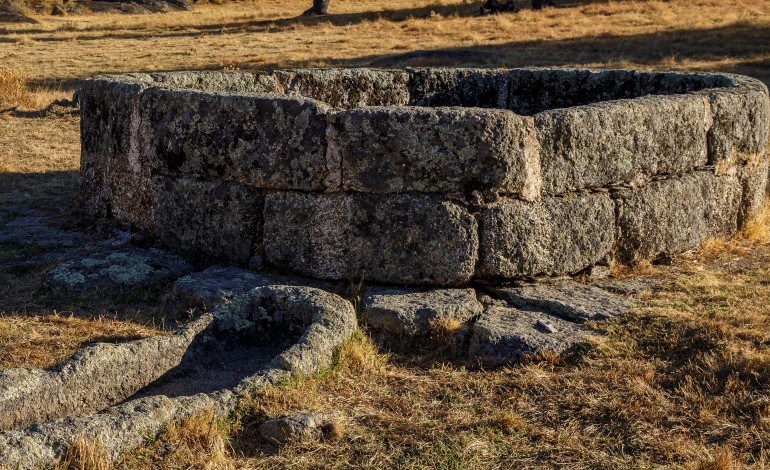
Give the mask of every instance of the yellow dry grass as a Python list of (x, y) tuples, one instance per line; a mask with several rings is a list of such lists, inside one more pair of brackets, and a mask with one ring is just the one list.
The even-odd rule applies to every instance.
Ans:
[[(713, 240), (697, 253), (680, 256), (675, 267), (639, 266), (615, 270), (618, 276), (644, 275), (665, 280), (664, 290), (648, 296), (629, 318), (602, 326), (605, 336), (584, 354), (565, 361), (546, 357), (500, 371), (468, 370), (437, 353), (411, 357), (382, 354), (362, 335), (345, 345), (334, 368), (318, 376), (299, 378), (258, 392), (226, 423), (205, 414), (170, 428), (166, 434), (123, 459), (124, 468), (223, 468), (348, 467), (381, 468), (659, 467), (706, 468), (768, 467), (770, 460), (770, 216), (733, 240)], [(309, 2), (257, 1), (197, 6), (194, 11), (160, 15), (87, 15), (67, 18), (35, 17), (40, 23), (0, 25), (0, 63), (9, 76), (28, 78), (31, 89), (0, 85), (0, 98), (22, 107), (20, 112), (0, 114), (0, 204), (22, 204), (71, 211), (76, 189), (79, 152), (78, 119), (70, 114), (35, 114), (53, 99), (67, 96), (78, 79), (97, 73), (129, 71), (343, 65), (596, 66), (730, 71), (749, 74), (770, 82), (770, 0), (639, 0), (587, 2), (568, 8), (475, 18), (478, 2), (413, 0), (332, 0), (332, 15), (321, 18), (296, 18)], [(40, 287), (44, 269), (18, 274), (0, 274), (0, 367), (36, 367), (54, 364), (85, 344), (100, 339), (119, 340), (162, 332), (166, 287), (143, 297), (102, 295), (68, 298)], [(277, 450), (259, 441), (255, 428), (266, 418), (297, 411), (333, 411), (341, 413), (344, 425), (334, 442), (297, 442)], [(75, 442), (66, 467), (103, 466), (96, 445)], [(437, 344), (445, 346), (458, 325), (438, 325)], [(18, 247), (0, 247), (0, 259), (20, 251)]]
[[(723, 70), (747, 73), (768, 81), (770, 3), (766, 0), (685, 0), (585, 1), (573, 7), (540, 11), (524, 10), (517, 14), (477, 17), (478, 3), (458, 0), (397, 0), (386, 2), (370, 0), (333, 0), (330, 16), (319, 18), (297, 18), (309, 1), (262, 0), (250, 2), (232, 2), (224, 6), (198, 5), (194, 11), (160, 15), (89, 15), (63, 18), (35, 17), (42, 22), (36, 25), (21, 24), (1, 26), (0, 56), (3, 66), (27, 72), (36, 84), (108, 72), (236, 67), (244, 69), (288, 66), (442, 64), (528, 66), (541, 65)], [(431, 51), (428, 55), (403, 56), (414, 51)]]

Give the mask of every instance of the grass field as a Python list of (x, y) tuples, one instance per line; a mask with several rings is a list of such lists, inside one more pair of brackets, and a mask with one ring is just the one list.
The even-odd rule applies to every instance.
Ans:
[[(411, 358), (378, 352), (362, 333), (341, 351), (336, 366), (317, 377), (301, 378), (259, 393), (227, 422), (213, 422), (205, 416), (177, 426), (125, 459), (124, 468), (339, 467), (390, 468), (652, 467), (727, 468), (770, 466), (770, 216), (739, 238), (709, 242), (701, 251), (680, 257), (672, 267), (638, 266), (617, 274), (662, 278), (664, 289), (651, 295), (627, 318), (600, 327), (606, 335), (583, 355), (560, 361), (542, 361), (497, 371), (470, 370), (439, 351), (427, 350)], [(603, 1), (511, 15), (477, 17), (478, 2), (333, 0), (329, 17), (296, 18), (310, 2), (261, 1), (198, 5), (193, 11), (154, 15), (88, 15), (64, 17), (36, 17), (38, 24), (0, 24), (0, 73), (0, 115), (0, 205), (19, 204), (56, 210), (63, 219), (72, 218), (79, 161), (78, 116), (64, 111), (41, 112), (53, 99), (70, 97), (79, 79), (93, 74), (122, 71), (372, 65), (382, 67), (433, 65), (630, 67), (644, 69), (715, 70), (749, 74), (770, 83), (770, 0)], [(168, 285), (142, 295), (65, 297), (41, 286), (44, 268), (22, 273), (0, 273), (0, 367), (49, 367), (94, 340), (123, 340), (162, 332), (176, 320), (165, 315)], [(254, 429), (261, 420), (290, 411), (337, 411), (345, 426), (335, 441), (295, 443), (277, 450), (259, 442)], [(87, 467), (87, 444), (71, 455), (71, 468)], [(20, 247), (0, 245), (0, 261), (23, 253)]]

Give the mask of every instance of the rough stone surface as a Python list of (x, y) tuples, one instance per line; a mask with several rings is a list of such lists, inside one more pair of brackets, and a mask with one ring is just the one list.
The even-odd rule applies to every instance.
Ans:
[[(411, 284), (458, 285), (475, 278), (570, 274), (580, 270), (598, 276), (607, 269), (592, 267), (609, 253), (623, 262), (657, 258), (693, 248), (708, 237), (728, 235), (748, 225), (763, 211), (768, 181), (767, 141), (770, 106), (766, 87), (757, 80), (729, 74), (643, 72), (626, 70), (526, 69), (431, 69), (416, 70), (316, 69), (263, 72), (176, 72), (99, 77), (83, 85), (82, 210), (85, 215), (114, 221), (158, 238), (173, 248), (256, 268), (264, 265), (316, 277)], [(262, 207), (262, 194), (271, 199)]]
[[(118, 345), (101, 344), (85, 349), (63, 364), (49, 370), (13, 370), (0, 372), (0, 467), (29, 469), (47, 467), (64, 453), (67, 444), (81, 436), (90, 441), (98, 440), (111, 459), (116, 460), (120, 453), (142, 444), (148, 436), (155, 436), (170, 422), (209, 410), (220, 416), (233, 409), (239, 396), (294, 373), (310, 374), (331, 364), (334, 351), (356, 328), (355, 311), (350, 303), (329, 292), (304, 287), (270, 286), (257, 289), (219, 305), (212, 314), (204, 316), (173, 336), (149, 338)], [(271, 348), (283, 342), (270, 331), (289, 332), (289, 347), (279, 354)], [(25, 429), (17, 429), (30, 423), (36, 423)], [(238, 367), (247, 361), (249, 367)]]
[(657, 96), (549, 111), (536, 115), (535, 120), (542, 149), (541, 158), (543, 189), (546, 193), (564, 193), (586, 188), (603, 187), (619, 183), (628, 183), (658, 174), (680, 174), (692, 171), (708, 162), (706, 135), (712, 121), (707, 101), (703, 96)]
[(343, 189), (363, 192), (386, 193), (415, 191), (421, 192), (469, 193), (473, 191), (516, 194), (525, 199), (537, 199), (540, 192), (539, 163), (532, 119), (518, 116), (509, 111), (460, 108), (409, 108), (362, 108), (339, 113), (335, 119), (338, 130), (339, 151), (342, 163)]
[(329, 173), (326, 162), (326, 128), (325, 105), (305, 98), (280, 95), (243, 96), (157, 88), (152, 88), (142, 93), (141, 112), (142, 158), (147, 161), (146, 165), (168, 171), (199, 174), (262, 188), (300, 189), (305, 190), (322, 189)]
[(742, 86), (740, 90), (729, 89), (719, 89), (700, 92), (709, 99), (713, 122), (708, 133), (709, 160), (712, 165), (721, 161), (736, 162), (742, 160), (755, 158), (766, 153), (770, 121), (770, 102), (766, 86), (757, 80), (741, 78), (737, 80)]
[(46, 282), (49, 286), (62, 288), (72, 292), (83, 292), (98, 289), (118, 290), (145, 287), (174, 280), (193, 270), (192, 265), (180, 257), (155, 249), (144, 250), (138, 249), (126, 249), (92, 254), (86, 257), (70, 260), (51, 269), (46, 276)]
[(211, 323), (211, 316), (204, 316), (171, 336), (150, 338), (121, 344), (100, 343), (83, 349), (67, 361), (49, 370), (33, 369), (7, 369), (0, 372), (0, 429), (17, 429), (56, 419), (94, 412), (119, 403), (179, 364), (191, 341)]
[(652, 182), (640, 188), (626, 190), (618, 192), (619, 218), (618, 223), (620, 232), (616, 247), (616, 255), (623, 263), (632, 263), (640, 259), (655, 259), (661, 256), (685, 251), (696, 248), (707, 238), (728, 235), (737, 231), (742, 188), (736, 177), (718, 177), (709, 172), (698, 172), (681, 177)]
[(407, 84), (410, 77), (406, 72), (395, 70), (353, 69), (305, 69), (301, 70), (276, 71), (276, 77), (287, 93), (295, 93), (321, 101), (337, 108), (349, 108), (365, 106), (400, 106), (408, 104), (410, 96)]
[(275, 192), (266, 195), (265, 205), (264, 242), (267, 261), (279, 267), (313, 277), (333, 279), (364, 279), (368, 281), (445, 285), (461, 284), (469, 280), (473, 274), (478, 246), (475, 220), (465, 208), (458, 204), (437, 196), (404, 194), (392, 195), (306, 194), (290, 192)]
[(272, 360), (271, 367), (295, 373), (311, 374), (331, 363), (335, 349), (352, 335), (356, 328), (357, 323), (355, 310), (350, 302), (334, 294), (311, 287), (271, 285), (254, 289), (249, 294), (250, 310), (254, 320), (281, 325), (277, 331), (284, 332), (299, 331), (302, 335), (292, 346)]
[(562, 355), (586, 339), (592, 333), (588, 328), (544, 313), (497, 306), (490, 306), (474, 325), (469, 350), (469, 358), (480, 363), (485, 367), (496, 367), (516, 363), (524, 358), (546, 353)]
[(476, 295), (474, 289), (438, 289), (426, 290), (378, 288), (366, 292), (363, 298), (363, 319), (370, 329), (392, 341), (405, 341), (429, 334), (436, 323), (451, 321), (463, 323), (478, 317), (483, 312), (483, 306), (476, 299)]
[(259, 431), (262, 438), (272, 444), (277, 445), (282, 445), (291, 441), (307, 439), (319, 440), (323, 437), (324, 429), (332, 424), (334, 418), (331, 414), (317, 413), (310, 414), (298, 414), (285, 416), (267, 421), (260, 426)]
[(170, 248), (179, 249), (207, 258), (222, 259), (241, 264), (246, 264), (254, 252), (261, 225), (262, 192), (243, 185), (212, 181), (203, 181), (187, 177), (174, 179), (170, 178), (160, 178), (156, 181), (154, 201), (154, 234), (161, 244)]
[(177, 280), (174, 286), (175, 299), (185, 307), (211, 309), (214, 305), (231, 300), (235, 297), (246, 294), (254, 288), (272, 284), (292, 284), (293, 282), (286, 277), (268, 276), (256, 272), (229, 266), (212, 266), (202, 271), (189, 274)]
[(521, 309), (535, 310), (541, 310), (568, 320), (583, 322), (589, 320), (599, 321), (623, 315), (629, 312), (631, 304), (627, 298), (612, 294), (599, 288), (570, 281), (553, 283), (525, 285), (520, 287), (504, 287), (492, 289), (496, 296)]
[(422, 69), (414, 71), (411, 78), (412, 101), (415, 105), (428, 107), (451, 106), (460, 106), (486, 108), (506, 108), (508, 87), (506, 70), (500, 69), (495, 70), (479, 69), (442, 69)]
[(193, 90), (234, 94), (265, 93), (275, 93), (280, 91), (278, 82), (275, 76), (264, 72), (236, 71), (180, 71), (149, 74), (153, 83), (175, 88), (180, 88)]
[(480, 260), (477, 270), (477, 277), (514, 277), (571, 273), (581, 270), (599, 261), (612, 250), (615, 233), (615, 207), (607, 193), (577, 195), (567, 198), (544, 198), (542, 202), (532, 203), (512, 199), (499, 202), (483, 209), (478, 216), (480, 233)]
[(132, 80), (114, 81), (107, 78), (97, 78), (83, 83), (79, 93), (81, 109), (81, 170), (80, 199), (81, 211), (91, 217), (105, 217), (110, 211), (111, 201), (108, 183), (110, 166), (114, 164), (125, 167), (130, 153), (134, 154), (131, 144), (132, 125), (136, 124), (136, 107), (139, 101), (139, 96), (146, 85)]

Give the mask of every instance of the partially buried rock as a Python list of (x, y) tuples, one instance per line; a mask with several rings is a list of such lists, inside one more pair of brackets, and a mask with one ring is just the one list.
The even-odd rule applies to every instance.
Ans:
[(431, 334), (432, 329), (451, 323), (463, 323), (481, 315), (483, 308), (473, 289), (434, 289), (430, 290), (398, 289), (375, 289), (365, 293), (363, 315), (370, 329), (389, 343), (407, 341)]
[(599, 288), (570, 281), (553, 283), (533, 284), (519, 287), (498, 288), (492, 289), (496, 296), (506, 301), (513, 306), (524, 309), (545, 311), (553, 315), (576, 321), (602, 320), (619, 316), (629, 312), (631, 304), (629, 299), (613, 294)]
[(488, 368), (517, 363), (526, 357), (532, 357), (546, 353), (562, 355), (584, 341), (592, 332), (587, 327), (540, 312), (533, 312), (491, 305), (474, 325), (469, 351), (469, 358)]
[(282, 445), (288, 442), (297, 440), (310, 439), (319, 440), (325, 437), (336, 437), (333, 435), (339, 432), (337, 420), (333, 415), (317, 413), (315, 414), (299, 414), (286, 416), (274, 419), (266, 422), (260, 426), (259, 431), (262, 438), (272, 444), (277, 445)]
[(179, 278), (193, 269), (192, 265), (180, 257), (157, 249), (142, 250), (132, 249), (95, 254), (82, 258), (70, 260), (55, 267), (46, 276), (46, 282), (49, 286), (62, 288), (72, 292), (83, 292), (99, 289), (115, 290), (145, 287)]

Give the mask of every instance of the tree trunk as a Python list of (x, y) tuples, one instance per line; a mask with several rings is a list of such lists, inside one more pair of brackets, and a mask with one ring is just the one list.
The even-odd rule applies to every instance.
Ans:
[(309, 9), (304, 12), (302, 16), (326, 15), (328, 8), (330, 0), (313, 0), (313, 6)]

